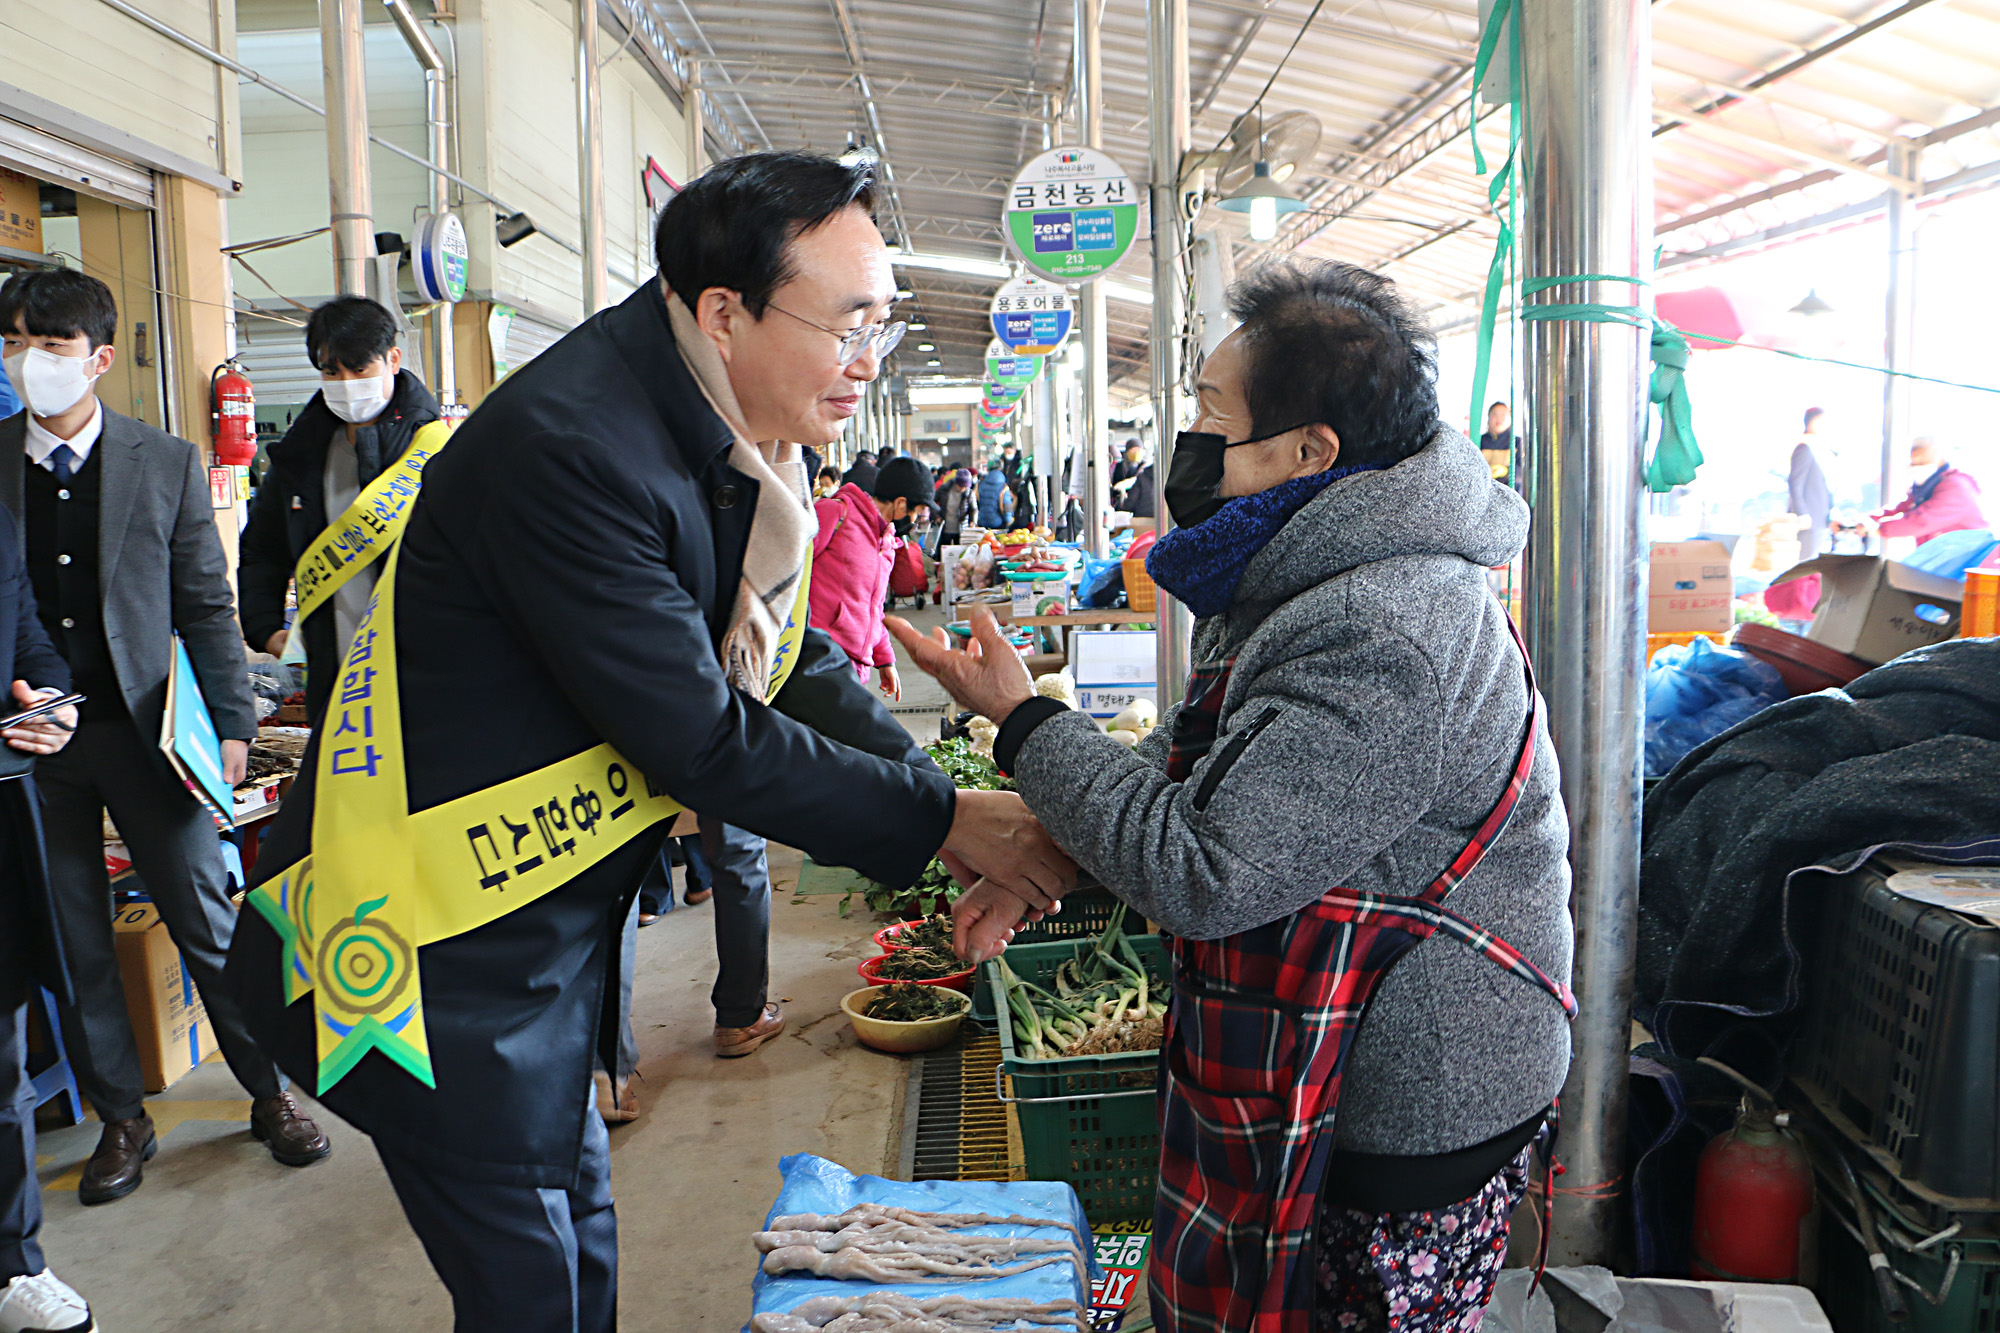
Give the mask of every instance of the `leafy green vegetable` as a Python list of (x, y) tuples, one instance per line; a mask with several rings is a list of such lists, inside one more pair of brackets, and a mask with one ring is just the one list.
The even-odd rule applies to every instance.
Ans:
[(964, 1012), (966, 1008), (958, 992), (939, 987), (903, 984), (877, 988), (863, 1011), (870, 1017), (885, 1021), (912, 1022), (955, 1015)]

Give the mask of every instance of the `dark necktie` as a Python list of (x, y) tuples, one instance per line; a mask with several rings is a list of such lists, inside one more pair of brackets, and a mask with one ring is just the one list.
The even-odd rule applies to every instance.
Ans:
[(62, 486), (68, 486), (73, 477), (73, 467), (76, 456), (67, 444), (60, 444), (48, 454), (53, 466), (54, 475)]

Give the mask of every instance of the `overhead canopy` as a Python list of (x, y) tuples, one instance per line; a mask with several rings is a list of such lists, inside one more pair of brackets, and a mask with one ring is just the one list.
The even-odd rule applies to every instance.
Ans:
[[(722, 124), (711, 126), (722, 152), (801, 145), (837, 153), (852, 139), (879, 150), (892, 188), (884, 229), (912, 255), (903, 272), (947, 375), (977, 375), (989, 333), (983, 316), (995, 277), (945, 271), (938, 261), (1001, 261), (1000, 207), (1013, 170), (1045, 142), (1069, 142), (1073, 0), (625, 0), (648, 5), (692, 57), (700, 58)], [(1923, 145), (1915, 175), (1928, 195), (2000, 183), (2000, 0), (1655, 0), (1655, 210), (1668, 269), (1868, 213), (1889, 190), (1888, 144), (1899, 135)], [(1285, 221), (1273, 243), (1250, 244), (1241, 216), (1209, 208), (1201, 221), (1232, 236), (1238, 264), (1294, 249), (1383, 269), (1419, 297), (1442, 328), (1465, 322), (1483, 282), (1496, 233), (1467, 139), (1479, 18), (1476, 0), (1374, 0), (1315, 5), (1314, 0), (1188, 0), (1194, 149), (1220, 148), (1237, 119), (1259, 102), (1264, 117), (1299, 109), (1323, 126), (1318, 148), (1285, 183), (1312, 207)], [(1146, 4), (1141, 0), (1106, 0), (1103, 34), (1105, 148), (1139, 181), (1147, 169)], [(1146, 254), (1138, 245), (1111, 285), (1111, 377), (1139, 387), (1146, 351)], [(1481, 132), (1503, 146), (1506, 118), (1482, 107)]]

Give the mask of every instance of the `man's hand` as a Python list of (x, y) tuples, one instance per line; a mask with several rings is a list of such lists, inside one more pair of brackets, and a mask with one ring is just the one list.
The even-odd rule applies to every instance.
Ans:
[(221, 753), (223, 773), (226, 784), (233, 787), (244, 781), (247, 774), (248, 742), (243, 740), (221, 740)]
[(975, 964), (981, 963), (1002, 953), (1020, 924), (1031, 915), (1027, 904), (1011, 893), (983, 878), (958, 899), (952, 906), (954, 949), (960, 958)]
[(265, 652), (274, 657), (282, 657), (288, 642), (289, 631), (282, 629), (270, 636), (265, 646)]
[(1035, 696), (1033, 681), (1022, 658), (1006, 641), (992, 612), (980, 607), (972, 615), (973, 637), (962, 652), (952, 649), (948, 633), (940, 627), (928, 639), (901, 617), (888, 616), (886, 625), (921, 669), (939, 681), (962, 707), (984, 716), (998, 725), (1021, 703)]
[(877, 668), (880, 691), (893, 700), (900, 701), (902, 697), (902, 688), (897, 668), (893, 664)]
[(955, 877), (970, 889), (978, 879), (990, 880), (1036, 910), (1051, 910), (1076, 884), (1076, 865), (1059, 849), (1016, 792), (961, 790), (957, 792), (956, 811), (949, 835), (939, 854)]
[[(0, 735), (15, 749), (37, 755), (53, 754), (62, 749), (73, 736), (78, 720), (77, 708), (73, 705), (66, 705), (53, 713), (31, 722), (1, 731)], [(16, 679), (10, 691), (21, 712), (63, 692), (52, 689), (34, 690), (25, 680)]]

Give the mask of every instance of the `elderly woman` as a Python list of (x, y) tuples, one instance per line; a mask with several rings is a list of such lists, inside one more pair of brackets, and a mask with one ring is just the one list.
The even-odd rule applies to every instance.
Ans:
[[(1522, 550), (1529, 515), (1465, 437), (1439, 422), (1429, 337), (1388, 281), (1344, 264), (1267, 266), (1233, 287), (1229, 308), (1242, 323), (1205, 362), (1195, 428), (1178, 438), (1164, 492), (1178, 527), (1154, 547), (1148, 570), (1197, 616), (1187, 697), (1135, 752), (1115, 744), (1086, 716), (1035, 696), (1019, 660), (982, 619), (979, 654), (952, 653), (899, 624), (898, 638), (962, 703), (1001, 723), (995, 757), (1060, 846), (1120, 898), (1174, 934), (1174, 995), (1163, 1064), (1162, 1155), (1151, 1278), (1153, 1316), (1163, 1330), (1473, 1329), (1505, 1253), (1508, 1222), (1569, 1061), (1567, 828), (1554, 757), (1525, 655), (1485, 576)], [(960, 902), (956, 921), (964, 953), (1001, 948), (1027, 905), (980, 882)]]

